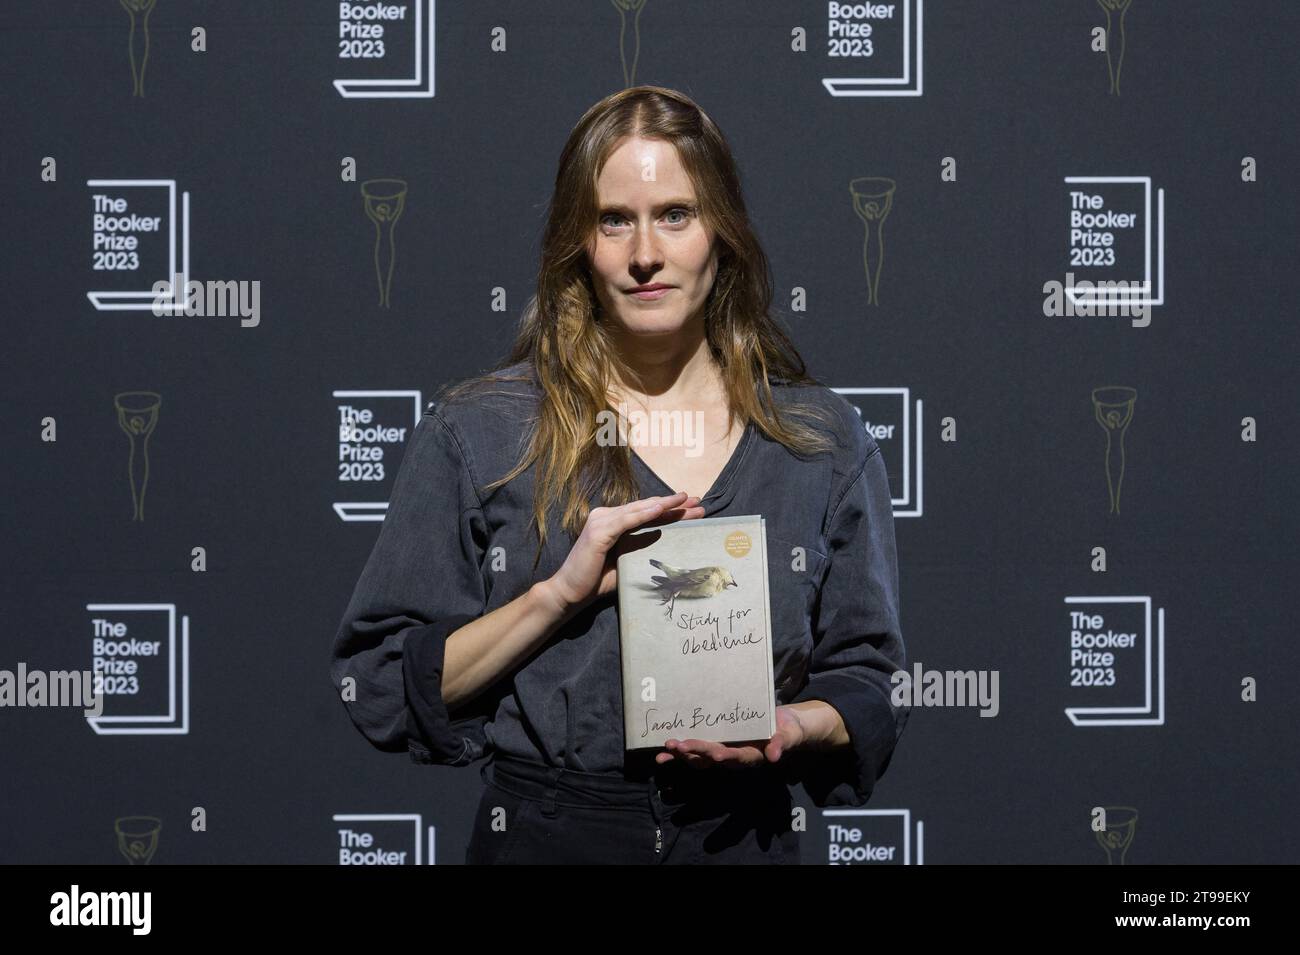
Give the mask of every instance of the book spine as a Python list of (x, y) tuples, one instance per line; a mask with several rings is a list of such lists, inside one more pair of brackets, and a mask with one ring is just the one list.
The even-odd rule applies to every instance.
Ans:
[(626, 554), (616, 561), (617, 578), (617, 601), (624, 732), (625, 750), (633, 747), (633, 728), (632, 723), (635, 697), (632, 682), (632, 662), (629, 655), (630, 642), (627, 635), (633, 630), (630, 615), (631, 603), (626, 586), (628, 576), (625, 572), (629, 565)]
[(761, 552), (761, 563), (763, 586), (763, 603), (767, 641), (767, 665), (765, 669), (767, 685), (767, 698), (770, 702), (768, 710), (768, 739), (774, 735), (777, 727), (775, 713), (776, 701), (774, 683), (774, 635), (772, 629), (770, 597), (769, 572), (765, 518), (759, 518), (759, 537)]

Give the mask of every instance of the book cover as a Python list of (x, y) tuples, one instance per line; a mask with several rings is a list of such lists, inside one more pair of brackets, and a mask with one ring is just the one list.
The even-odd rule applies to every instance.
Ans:
[(663, 746), (668, 738), (736, 742), (770, 739), (776, 728), (770, 605), (765, 521), (759, 514), (678, 521), (628, 532), (630, 550), (617, 558), (617, 595), (623, 690), (625, 746), (628, 750)]

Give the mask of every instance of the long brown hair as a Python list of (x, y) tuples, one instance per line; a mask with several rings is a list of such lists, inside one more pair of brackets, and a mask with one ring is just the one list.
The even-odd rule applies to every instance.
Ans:
[[(525, 306), (511, 352), (491, 372), (443, 388), (434, 404), (496, 382), (530, 380), (542, 396), (531, 443), (513, 470), (483, 490), (494, 490), (537, 462), (533, 519), (539, 542), (534, 571), (546, 538), (547, 514), (567, 488), (561, 525), (575, 541), (585, 524), (592, 494), (601, 493), (601, 506), (617, 506), (639, 498), (629, 447), (598, 443), (599, 413), (609, 410), (610, 370), (618, 354), (600, 312), (585, 254), (598, 220), (598, 177), (609, 156), (629, 136), (671, 142), (694, 185), (701, 219), (715, 238), (719, 268), (705, 306), (705, 333), (733, 412), (743, 425), (752, 421), (769, 437), (803, 457), (831, 449), (826, 436), (794, 419), (804, 415), (830, 423), (832, 417), (820, 406), (788, 403), (778, 412), (768, 378), (778, 378), (795, 385), (816, 385), (790, 339), (770, 315), (772, 288), (769, 262), (754, 233), (743, 200), (739, 172), (721, 131), (696, 103), (678, 91), (656, 86), (637, 86), (614, 93), (589, 108), (572, 131), (562, 151), (543, 236), (536, 293)], [(527, 362), (526, 374), (502, 375), (507, 368)]]

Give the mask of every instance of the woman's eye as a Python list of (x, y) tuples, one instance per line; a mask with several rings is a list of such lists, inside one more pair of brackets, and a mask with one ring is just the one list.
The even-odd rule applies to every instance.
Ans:
[[(693, 209), (685, 207), (677, 207), (664, 214), (670, 225), (678, 225), (685, 224), (694, 213)], [(614, 228), (620, 226), (628, 221), (623, 215), (615, 213), (607, 213), (600, 218), (600, 225)]]

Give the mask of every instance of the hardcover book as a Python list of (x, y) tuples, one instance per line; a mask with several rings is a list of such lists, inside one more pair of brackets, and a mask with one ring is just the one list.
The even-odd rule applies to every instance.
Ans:
[(663, 746), (669, 738), (726, 742), (769, 740), (776, 730), (771, 623), (765, 521), (759, 514), (678, 521), (629, 531), (629, 550), (617, 558), (617, 597), (622, 671), (625, 747), (630, 750)]

